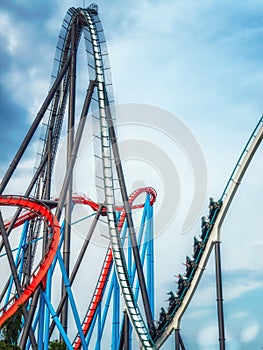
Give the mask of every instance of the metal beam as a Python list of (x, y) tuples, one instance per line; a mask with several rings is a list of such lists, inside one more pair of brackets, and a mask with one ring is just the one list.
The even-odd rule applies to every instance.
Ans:
[(81, 115), (75, 137), (75, 139), (72, 152), (72, 156), (69, 165), (68, 165), (66, 173), (62, 187), (56, 212), (56, 216), (59, 221), (61, 216), (61, 215), (65, 202), (68, 186), (71, 179), (73, 170), (77, 156), (78, 151), (85, 124), (87, 116), (88, 111), (92, 97), (93, 92), (96, 84), (97, 84), (96, 81), (92, 80), (89, 84), (84, 103)]
[[(18, 295), (20, 295), (22, 291), (22, 288), (18, 276), (16, 268), (14, 259), (12, 253), (10, 244), (8, 238), (3, 219), (1, 209), (0, 212), (0, 230), (5, 248), (11, 271), (15, 285)], [(29, 332), (30, 338), (32, 344), (32, 348), (35, 349), (37, 348), (37, 344), (32, 330), (30, 326)], [(28, 316), (27, 310), (25, 305), (24, 304), (22, 308), (25, 319), (26, 321)]]
[(175, 350), (186, 350), (186, 349), (183, 342), (180, 332), (180, 330), (179, 329), (175, 329)]
[(16, 154), (5, 175), (4, 176), (0, 185), (0, 194), (2, 194), (4, 190), (15, 170), (26, 149), (29, 144), (45, 113), (49, 105), (65, 74), (68, 68), (71, 61), (71, 56), (70, 54), (66, 61), (54, 83), (49, 92), (37, 115), (30, 128), (23, 141)]
[[(71, 33), (71, 64), (69, 68), (69, 106), (68, 119), (67, 142), (67, 166), (70, 164), (74, 142), (75, 116), (75, 109), (76, 87), (76, 32), (76, 21), (72, 24)], [(63, 248), (63, 260), (66, 272), (69, 277), (70, 263), (71, 227), (72, 203), (72, 184), (73, 172), (68, 185), (66, 201), (65, 206), (65, 226)], [(64, 305), (62, 309), (61, 318), (61, 322), (64, 329), (67, 334), (68, 322), (68, 299), (66, 298)], [(61, 295), (65, 294), (65, 286), (62, 280), (62, 288)]]
[[(94, 231), (102, 211), (103, 205), (100, 205), (99, 209), (98, 210), (90, 227), (84, 242), (82, 246), (81, 250), (73, 268), (70, 278), (70, 284), (72, 285), (84, 256), (90, 242), (91, 237)], [(67, 295), (66, 291), (65, 291), (61, 299), (56, 311), (56, 315), (60, 316), (61, 310), (66, 299)], [(53, 320), (49, 329), (49, 336), (50, 338), (52, 334), (55, 326), (55, 322)]]
[(215, 257), (216, 277), (216, 282), (217, 302), (218, 321), (219, 339), (219, 349), (221, 350), (225, 350), (225, 337), (224, 322), (223, 301), (223, 297), (222, 278), (221, 265), (220, 242), (216, 242), (215, 245)]
[(180, 350), (179, 333), (179, 330), (177, 329), (175, 329), (175, 350)]
[(131, 209), (128, 198), (127, 190), (125, 182), (124, 175), (119, 152), (116, 135), (110, 110), (110, 108), (107, 101), (108, 108), (106, 110), (110, 137), (115, 164), (116, 169), (120, 185), (121, 194), (127, 221), (127, 226), (129, 230), (132, 248), (135, 263), (142, 296), (148, 327), (150, 330), (153, 326), (153, 318), (149, 301), (146, 284), (139, 252), (137, 240), (132, 217), (131, 213)]

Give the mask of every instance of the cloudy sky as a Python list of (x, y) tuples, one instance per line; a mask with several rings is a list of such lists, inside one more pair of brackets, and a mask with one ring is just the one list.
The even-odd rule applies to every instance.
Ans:
[[(262, 100), (263, 6), (261, 0), (229, 1), (171, 1), (143, 0), (106, 2), (97, 1), (109, 48), (116, 103), (142, 103), (160, 108), (179, 118), (193, 134), (199, 144), (206, 163), (207, 173), (205, 204), (211, 195), (218, 199), (243, 147), (262, 114), (263, 108)], [(47, 93), (58, 34), (68, 7), (83, 7), (83, 1), (67, 0), (63, 1), (2, 0), (0, 7), (0, 33), (1, 43), (0, 56), (1, 112), (0, 116), (1, 138), (0, 177), (4, 173)], [(262, 173), (262, 146), (246, 175), (226, 220), (222, 236), (222, 253), (224, 280), (226, 338), (228, 350), (244, 349), (261, 349), (263, 345), (263, 311), (262, 307), (263, 275), (262, 251), (263, 247), (262, 222), (262, 202), (263, 186), (260, 177)], [(182, 322), (182, 335), (187, 349), (205, 349), (213, 350), (218, 348), (216, 316), (214, 265), (212, 256), (203, 279)], [(164, 293), (174, 287), (174, 274), (180, 272), (185, 255), (190, 255), (193, 235), (198, 234), (199, 222), (196, 222), (186, 235), (181, 235), (172, 224), (157, 240), (161, 247), (159, 252), (156, 284), (160, 290), (157, 308), (161, 306), (166, 297)], [(164, 124), (155, 145), (176, 164), (175, 156), (177, 152), (165, 137), (173, 127), (164, 116)], [(141, 182), (157, 187), (157, 192), (165, 193), (159, 184), (162, 179), (165, 187), (166, 169), (154, 164), (160, 180), (148, 179), (146, 170), (143, 179), (126, 176), (132, 184)], [(22, 169), (11, 189), (19, 192), (23, 188), (24, 174), (32, 172), (32, 152), (24, 158)], [(185, 181), (183, 164), (178, 172), (182, 185)], [(177, 214), (184, 216), (184, 198)], [(137, 133), (142, 141), (144, 133), (131, 128), (131, 133)], [(149, 137), (148, 144), (156, 135), (154, 130)], [(189, 195), (183, 184), (182, 196)], [(208, 205), (204, 204), (201, 209), (205, 213)], [(167, 343), (166, 348), (170, 349), (171, 345)], [(165, 273), (162, 268), (168, 266)]]

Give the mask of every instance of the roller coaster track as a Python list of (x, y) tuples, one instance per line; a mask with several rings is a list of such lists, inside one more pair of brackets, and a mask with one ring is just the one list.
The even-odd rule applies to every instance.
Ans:
[[(86, 9), (70, 8), (63, 23), (58, 43), (51, 89), (17, 154), (4, 177), (0, 187), (0, 195), (4, 191), (44, 114), (50, 109), (40, 161), (35, 174), (24, 196), (0, 196), (0, 206), (14, 206), (27, 210), (20, 215), (18, 211), (14, 218), (1, 225), (2, 236), (7, 240), (10, 230), (36, 218), (40, 218), (45, 222), (48, 233), (48, 241), (41, 261), (36, 270), (32, 272), (28, 283), (23, 285), (1, 310), (0, 325), (15, 313), (20, 306), (28, 302), (41, 283), (45, 301), (50, 303), (45, 290), (47, 275), (53, 261), (60, 258), (60, 248), (59, 244), (60, 230), (58, 222), (65, 204), (69, 207), (71, 203), (87, 205), (100, 215), (107, 216), (110, 242), (89, 307), (81, 327), (77, 327), (77, 336), (72, 346), (62, 325), (59, 329), (66, 344), (71, 349), (88, 348), (84, 341), (94, 319), (96, 311), (103, 295), (112, 265), (114, 264), (126, 310), (141, 349), (150, 350), (160, 349), (173, 330), (179, 330), (181, 319), (195, 292), (215, 243), (220, 241), (222, 224), (241, 181), (263, 137), (263, 117), (258, 123), (242, 153), (210, 220), (208, 229), (191, 270), (191, 274), (186, 279), (175, 304), (164, 323), (157, 329), (153, 326), (153, 318), (150, 307), (131, 212), (134, 208), (142, 208), (144, 204), (133, 204), (134, 200), (143, 192), (150, 194), (150, 205), (154, 203), (157, 193), (151, 188), (138, 189), (128, 198), (118, 147), (111, 107), (112, 99), (110, 90), (111, 86), (105, 41), (101, 24), (97, 12), (97, 8), (93, 5)], [(90, 82), (78, 127), (71, 150), (71, 157), (68, 161), (66, 173), (59, 198), (55, 201), (51, 201), (51, 180), (68, 94), (71, 98), (68, 106), (72, 113), (73, 100), (71, 93), (74, 88), (74, 61), (82, 32), (84, 37), (88, 61)], [(96, 136), (101, 146), (101, 154), (99, 158), (102, 165), (103, 174), (102, 178), (104, 195), (103, 206), (84, 196), (72, 194), (70, 182), (85, 122), (92, 98), (98, 106), (98, 115), (92, 115), (99, 122), (100, 132)], [(128, 272), (127, 264), (120, 233), (125, 220), (129, 231), (143, 307), (139, 307)], [(115, 206), (116, 187), (120, 189), (123, 205)], [(70, 285), (65, 268), (64, 281), (70, 295)], [(57, 322), (58, 315), (50, 308), (50, 312)], [(114, 183), (113, 174), (116, 170), (118, 186)], [(36, 199), (29, 198), (34, 188)], [(21, 342), (25, 348), (27, 340), (22, 338)], [(51, 208), (56, 208), (56, 215), (51, 214)], [(66, 196), (70, 191), (70, 195), (67, 203)], [(24, 332), (23, 337), (27, 337), (28, 333)], [(120, 212), (119, 220), (116, 212)]]
[[(118, 174), (122, 196), (136, 263), (148, 325), (152, 322), (152, 318), (141, 264), (128, 199), (117, 143), (110, 106), (111, 100), (108, 93), (108, 84), (105, 72), (109, 67), (104, 66), (107, 55), (102, 28), (95, 6), (84, 9), (78, 9), (70, 8), (63, 24), (57, 48), (57, 65), (54, 76), (54, 83), (51, 88), (48, 95), (14, 159), (2, 181), (0, 191), (2, 193), (10, 179), (51, 101), (53, 101), (45, 139), (42, 158), (38, 169), (39, 179), (45, 174), (46, 187), (39, 196), (49, 199), (50, 191), (50, 180), (61, 127), (62, 119), (65, 108), (65, 102), (69, 89), (69, 82), (74, 73), (68, 73), (74, 64), (73, 59), (77, 49), (80, 35), (83, 29), (91, 76), (91, 84), (83, 108), (83, 112), (76, 135), (72, 153), (76, 155), (82, 133), (87, 111), (90, 103), (90, 98), (97, 89), (97, 101), (99, 109), (100, 134), (102, 155), (104, 190), (112, 252), (118, 278), (129, 316), (140, 344), (146, 349), (151, 349), (155, 348), (134, 297), (129, 280), (125, 258), (118, 231), (115, 210), (115, 191), (113, 183), (113, 166), (115, 166)], [(65, 201), (67, 189), (69, 186), (76, 157), (72, 157), (68, 167), (58, 204), (56, 214), (59, 220)], [(29, 192), (35, 183), (38, 184), (36, 177), (27, 192)], [(37, 186), (35, 193), (40, 194)]]
[[(139, 342), (145, 349), (154, 349), (155, 347), (145, 323), (140, 310), (136, 302), (129, 280), (127, 267), (121, 241), (119, 236), (115, 211), (115, 197), (113, 179), (113, 173), (112, 154), (114, 159), (116, 169), (120, 183), (121, 192), (129, 227), (131, 238), (135, 239), (132, 219), (130, 213), (130, 208), (124, 180), (113, 122), (106, 90), (101, 48), (99, 45), (100, 40), (98, 34), (98, 32), (94, 18), (87, 10), (84, 14), (89, 28), (92, 46), (93, 45), (97, 86), (98, 92), (98, 99), (100, 122), (100, 134), (102, 150), (103, 178), (104, 183), (105, 201), (107, 209), (107, 214), (111, 247), (117, 275), (120, 286), (130, 320), (133, 326)], [(145, 288), (144, 279), (142, 272), (142, 268), (138, 257), (136, 261), (140, 282), (142, 283), (141, 288)], [(147, 308), (148, 297), (145, 290), (142, 290), (142, 295), (146, 303), (145, 307)], [(132, 246), (136, 254), (138, 254), (138, 248), (136, 244)], [(150, 316), (150, 315), (147, 322), (151, 322)]]
[(16, 312), (21, 305), (25, 304), (40, 284), (43, 283), (43, 288), (46, 274), (54, 259), (58, 246), (60, 234), (60, 227), (58, 222), (55, 216), (51, 212), (44, 204), (39, 201), (33, 199), (20, 196), (6, 196), (2, 195), (0, 198), (0, 206), (16, 206), (20, 207), (25, 208), (32, 211), (36, 216), (41, 218), (46, 224), (48, 228), (50, 240), (49, 247), (47, 251), (42, 260), (32, 275), (29, 283), (25, 286), (23, 286), (22, 290), (18, 291), (18, 296), (16, 296), (10, 300), (8, 305), (5, 305), (4, 309), (0, 310), (1, 314), (0, 319), (0, 326), (10, 317)]
[[(102, 299), (106, 283), (109, 277), (112, 265), (113, 259), (113, 253), (111, 248), (109, 247), (106, 254), (96, 287), (87, 312), (84, 320), (82, 324), (82, 329), (85, 337), (89, 330), (95, 315), (98, 306)], [(132, 205), (134, 201), (140, 194), (145, 193), (150, 195), (150, 204), (152, 206), (156, 199), (156, 193), (154, 189), (150, 187), (145, 188), (140, 188), (133, 192), (129, 197), (129, 203), (132, 210), (141, 208), (145, 205), (143, 204)], [(120, 217), (118, 221), (118, 231), (120, 232), (123, 226), (126, 216), (125, 209), (122, 207), (118, 207), (114, 210), (121, 212)], [(78, 336), (74, 344), (74, 349), (80, 349), (81, 345), (81, 340)]]
[[(99, 276), (98, 282), (88, 311), (84, 322), (83, 323), (83, 333), (86, 335), (92, 322), (98, 305), (101, 300), (107, 279), (108, 279), (113, 259), (112, 250), (109, 248), (105, 257), (102, 270)], [(37, 211), (35, 205), (33, 212), (30, 205), (24, 205), (27, 203), (21, 200), (20, 196), (19, 200), (14, 196), (9, 197), (2, 197), (1, 204), (2, 205), (2, 200), (5, 199), (4, 204), (7, 205), (16, 205), (25, 209), (28, 208), (25, 212), (18, 217), (13, 227), (13, 229), (23, 224), (27, 221), (35, 218), (39, 216), (40, 210)], [(141, 194), (145, 193), (150, 195), (150, 205), (153, 205), (156, 199), (156, 193), (154, 189), (150, 187), (145, 188), (140, 188), (133, 192), (129, 197), (129, 201), (132, 210), (143, 208), (145, 204), (144, 203), (134, 204), (133, 203)], [(31, 288), (31, 294), (30, 295), (27, 288), (22, 292), (26, 295), (21, 295), (16, 304), (16, 305), (2, 316), (1, 323), (2, 323), (16, 312), (18, 305), (20, 305), (28, 300), (35, 289), (32, 289), (33, 287), (37, 287), (37, 281), (41, 280), (43, 273), (39, 274), (41, 275), (35, 277), (35, 281), (28, 286), (29, 290)], [(72, 198), (73, 204), (80, 204), (89, 206), (95, 211), (99, 210), (100, 205), (83, 195), (79, 195), (73, 194)], [(122, 229), (126, 216), (123, 206), (118, 206), (114, 209), (121, 213), (118, 222), (118, 231)], [(48, 259), (42, 264), (46, 267), (45, 271), (48, 269), (54, 257), (54, 250), (52, 249), (53, 253), (52, 258), (48, 258), (50, 254), (46, 256)], [(58, 199), (52, 201), (48, 201), (49, 206), (53, 208), (57, 206)], [(78, 338), (75, 344), (74, 348), (79, 349), (81, 345), (80, 337)], [(102, 215), (107, 215), (107, 208), (103, 206)], [(5, 229), (7, 229), (12, 222), (8, 220), (5, 224)], [(35, 201), (31, 200), (34, 205)], [(44, 215), (41, 209), (42, 216)], [(42, 207), (46, 210), (45, 206)]]
[(208, 238), (202, 253), (198, 259), (198, 263), (189, 279), (189, 285), (184, 288), (183, 297), (180, 301), (179, 307), (178, 307), (167, 321), (163, 328), (161, 334), (156, 341), (156, 347), (159, 349), (174, 329), (180, 329), (180, 322), (183, 315), (195, 292), (206, 266), (215, 243), (220, 241), (221, 233), (221, 228), (226, 215), (235, 195), (245, 173), (251, 161), (263, 138), (263, 117), (262, 117), (255, 128), (246, 144), (230, 177), (219, 201), (221, 203), (221, 208), (217, 208), (210, 222), (212, 226), (208, 234)]

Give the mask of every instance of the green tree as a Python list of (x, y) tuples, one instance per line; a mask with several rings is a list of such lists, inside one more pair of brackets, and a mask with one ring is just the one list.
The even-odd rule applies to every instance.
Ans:
[(50, 341), (49, 344), (49, 350), (66, 350), (67, 348), (65, 344), (57, 340), (52, 340), (54, 341)]
[(0, 350), (21, 350), (19, 346), (17, 345), (11, 345), (7, 343), (6, 342), (5, 340), (1, 340), (0, 343)]
[(21, 349), (17, 346), (18, 338), (19, 337), (22, 327), (22, 309), (18, 309), (18, 310), (14, 315), (4, 322), (4, 323), (1, 328), (3, 337), (3, 340), (0, 341), (0, 349)]

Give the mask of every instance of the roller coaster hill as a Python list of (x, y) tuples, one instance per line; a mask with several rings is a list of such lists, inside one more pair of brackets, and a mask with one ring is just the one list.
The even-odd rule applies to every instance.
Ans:
[[(259, 121), (247, 143), (219, 199), (210, 198), (207, 215), (201, 218), (199, 236), (193, 238), (193, 250), (186, 253), (185, 267), (177, 276), (177, 287), (162, 297), (167, 300), (160, 310), (155, 310), (155, 290), (159, 283), (155, 279), (154, 235), (153, 230), (154, 205), (157, 198), (156, 191), (150, 186), (137, 189), (128, 195), (116, 134), (111, 77), (106, 43), (96, 4), (92, 4), (87, 8), (70, 8), (63, 21), (57, 44), (50, 89), (31, 126), (2, 180), (0, 187), (0, 204), (2, 209), (0, 217), (1, 299), (0, 324), (2, 328), (17, 315), (18, 309), (22, 313), (21, 328), (17, 341), (20, 349), (48, 349), (51, 340), (58, 339), (69, 349), (108, 349), (121, 350), (136, 349), (153, 350), (161, 348), (174, 333), (175, 349), (186, 349), (180, 332), (181, 320), (196, 290), (212, 251), (215, 250), (219, 344), (220, 350), (225, 349), (225, 339), (220, 250), (220, 233), (223, 222), (241, 181), (252, 159), (262, 140), (263, 132), (263, 117)], [(103, 194), (99, 201), (84, 194), (74, 192), (74, 173), (78, 153), (87, 119), (91, 119), (94, 130), (94, 142), (100, 146), (95, 148), (94, 158), (98, 164), (94, 187)], [(15, 178), (16, 169), (21, 168), (24, 155), (31, 145), (34, 135), (41, 130), (41, 150), (34, 173), (22, 195), (4, 193)], [(77, 63), (81, 39), (84, 43), (87, 58), (88, 76), (86, 90), (82, 94), (83, 106), (78, 117), (76, 106)], [(54, 172), (63, 126), (67, 131), (65, 158), (65, 169), (58, 193), (54, 191)], [(107, 231), (107, 236), (101, 249), (91, 243), (95, 234), (99, 236), (102, 225)], [(134, 222), (134, 212), (140, 220), (137, 228)], [(73, 234), (73, 227), (78, 227), (79, 236)], [(81, 216), (76, 218), (79, 208), (83, 208)]]

